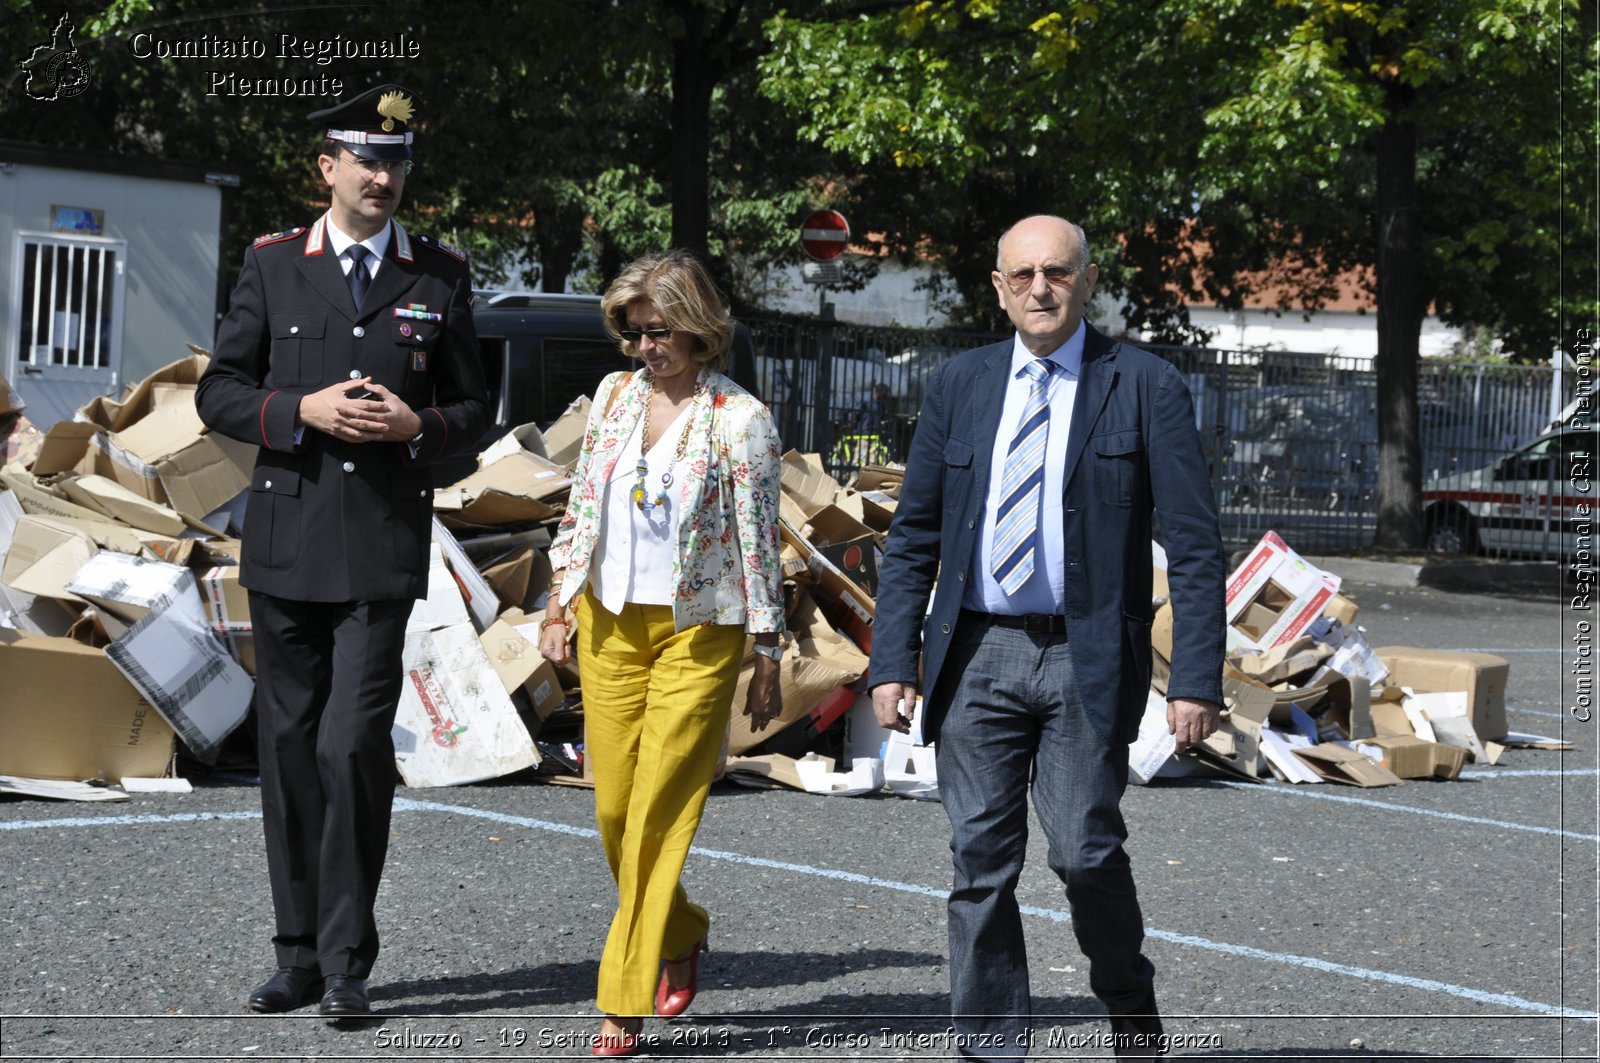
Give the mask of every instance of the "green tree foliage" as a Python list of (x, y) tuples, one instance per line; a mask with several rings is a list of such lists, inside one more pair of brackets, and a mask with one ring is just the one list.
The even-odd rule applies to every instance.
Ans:
[[(1431, 305), (1448, 321), (1493, 329), (1514, 355), (1541, 361), (1559, 341), (1562, 310), (1592, 321), (1593, 255), (1561, 254), (1561, 233), (1585, 248), (1594, 237), (1592, 188), (1562, 175), (1594, 171), (1594, 114), (1560, 127), (1561, 101), (1592, 90), (1596, 63), (1593, 15), (1576, 0), (1105, 0), (1055, 4), (1014, 0), (920, 0), (849, 20), (777, 16), (767, 28), (777, 45), (763, 61), (764, 90), (803, 117), (803, 133), (854, 160), (881, 190), (889, 167), (916, 173), (930, 208), (926, 233), (971, 307), (985, 304), (988, 264), (961, 231), (981, 216), (987, 239), (1028, 209), (1072, 216), (1096, 236), (1106, 283), (1124, 296), (1129, 319), (1164, 336), (1187, 332), (1180, 302), (1202, 293), (1223, 307), (1237, 307), (1250, 291), (1274, 292), (1282, 305), (1316, 308), (1333, 295), (1335, 279), (1355, 268), (1372, 278), (1380, 321), (1380, 546), (1415, 547), (1422, 537), (1415, 367), (1421, 321)], [(1116, 261), (1107, 264), (1105, 241), (1120, 239)]]
[(1514, 358), (1543, 361), (1562, 343), (1561, 310), (1595, 311), (1563, 302), (1563, 292), (1593, 291), (1593, 257), (1562, 254), (1561, 232), (1588, 219), (1591, 242), (1593, 210), (1563, 195), (1561, 158), (1594, 173), (1594, 118), (1562, 130), (1563, 95), (1572, 102), (1596, 62), (1592, 15), (1585, 27), (1578, 0), (1390, 0), (1386, 2), (1174, 0), (1186, 19), (1185, 38), (1205, 54), (1225, 50), (1239, 59), (1205, 83), (1207, 134), (1200, 152), (1207, 180), (1242, 193), (1291, 225), (1330, 261), (1358, 262), (1370, 268), (1378, 309), (1379, 475), (1378, 546), (1413, 550), (1423, 539), (1416, 366), (1421, 323), (1431, 305), (1447, 322), (1493, 329)]
[[(1264, 226), (1236, 196), (1218, 194), (1198, 201), (1194, 180), (1204, 128), (1180, 57), (1182, 19), (1152, 3), (1042, 4), (946, 1), (887, 6), (855, 18), (832, 8), (819, 18), (775, 17), (767, 26), (776, 46), (762, 60), (763, 90), (802, 118), (802, 132), (856, 167), (845, 181), (856, 215), (870, 219), (886, 251), (936, 260), (953, 290), (955, 316), (989, 328), (1004, 322), (990, 283), (997, 234), (1024, 214), (1046, 210), (1072, 217), (1091, 233), (1105, 289), (1123, 298), (1122, 317), (1166, 341), (1203, 341), (1204, 334), (1190, 325), (1183, 304), (1200, 299), (1238, 308), (1249, 288), (1235, 277), (1273, 264), (1272, 246), (1293, 247), (1281, 228)], [(1236, 269), (1200, 270), (1200, 248), (1235, 263)]]
[[(406, 224), (468, 248), (483, 277), (535, 261), (514, 281), (560, 291), (575, 272), (608, 276), (628, 257), (675, 242), (709, 250), (735, 300), (747, 306), (772, 289), (773, 265), (797, 256), (795, 226), (816, 197), (819, 157), (793, 134), (793, 123), (755, 92), (754, 57), (767, 45), (760, 28), (769, 7), (739, 0), (471, 0), (445, 5), (414, 0), (352, 6), (284, 4), (225, 10), (209, 0), (117, 0), (103, 10), (79, 16), (77, 42), (93, 72), (88, 91), (47, 105), (23, 96), (18, 77), (0, 82), (0, 127), (7, 137), (45, 144), (195, 161), (241, 174), (242, 186), (231, 200), (228, 257), (235, 262), (252, 236), (304, 222), (327, 201), (310, 156), (318, 138), (303, 115), (332, 102), (330, 91), (302, 96), (208, 94), (207, 69), (226, 69), (241, 83), (259, 78), (340, 78), (346, 95), (385, 81), (401, 81), (424, 101), (416, 170), (407, 184)], [(324, 65), (275, 54), (280, 33), (315, 41), (389, 40), (402, 33), (418, 43), (419, 58), (389, 61), (336, 58)], [(207, 35), (267, 42), (267, 56), (216, 60), (136, 58), (128, 43), (141, 30), (175, 42)], [(60, 10), (36, 0), (22, 0), (0, 13), (0, 32), (26, 54), (24, 43), (47, 40)], [(684, 83), (691, 87), (698, 113), (678, 100)]]

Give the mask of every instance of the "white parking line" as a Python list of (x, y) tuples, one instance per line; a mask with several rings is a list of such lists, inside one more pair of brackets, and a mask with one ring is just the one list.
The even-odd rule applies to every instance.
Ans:
[(1478, 647), (1461, 647), (1438, 650), (1434, 652), (1443, 652), (1460, 653), (1464, 652), (1487, 653), (1498, 655), (1533, 653), (1550, 653), (1557, 654), (1566, 652), (1562, 646), (1554, 647), (1513, 647), (1509, 648), (1493, 647), (1482, 648)]
[(1522, 831), (1570, 838), (1575, 840), (1600, 843), (1600, 835), (1579, 833), (1560, 829), (1466, 815), (1362, 798), (1319, 792), (1314, 789), (1286, 785), (1274, 786), (1225, 780), (1211, 780), (1217, 785), (1251, 792), (1345, 803), (1508, 830)]
[[(1254, 960), (1304, 968), (1382, 984), (1396, 985), (1540, 1015), (1592, 1020), (1600, 1019), (1600, 1013), (1530, 1000), (1518, 996), (1292, 954), (1215, 941), (1193, 935), (1147, 928), (1146, 935), (1161, 941)], [(696, 857), (869, 886), (943, 901), (949, 889), (904, 882), (857, 873), (698, 847), (690, 849)], [(232, 812), (98, 817), (78, 817), (0, 823), (0, 830), (18, 830), (258, 819), (260, 812)], [(396, 797), (395, 812), (440, 812), (588, 839), (599, 837), (595, 829), (462, 806)], [(1060, 923), (1070, 922), (1070, 912), (1033, 906), (1021, 906), (1022, 913)], [(1567, 833), (1439, 813), (1447, 818), (1562, 834)], [(1354, 799), (1342, 799), (1402, 811), (1421, 811)], [(1568, 835), (1589, 840), (1600, 840), (1588, 835)], [(1304, 794), (1336, 800), (1333, 795)]]
[(1460, 778), (1490, 780), (1516, 778), (1539, 777), (1591, 777), (1600, 776), (1600, 769), (1470, 769), (1460, 772)]
[(238, 820), (261, 819), (261, 812), (227, 812), (223, 813), (197, 813), (158, 815), (132, 815), (97, 817), (79, 817), (22, 821), (0, 822), (0, 830), (22, 830), (63, 827), (94, 827), (195, 822), (210, 820)]
[[(1201, 937), (1147, 928), (1146, 935), (1166, 942), (1268, 962), (1300, 967), (1385, 984), (1398, 985), (1537, 1014), (1590, 1020), (1600, 1018), (1600, 1014), (1429, 979), (1424, 979), (1308, 957), (1215, 941)], [(948, 896), (948, 889), (891, 880), (863, 874), (697, 847), (690, 852), (699, 857), (882, 888), (942, 900)], [(403, 801), (411, 809), (445, 812), (538, 829), (597, 837), (596, 831), (507, 814), (430, 802)], [(1025, 905), (1020, 912), (1055, 922), (1070, 922), (1070, 912)]]

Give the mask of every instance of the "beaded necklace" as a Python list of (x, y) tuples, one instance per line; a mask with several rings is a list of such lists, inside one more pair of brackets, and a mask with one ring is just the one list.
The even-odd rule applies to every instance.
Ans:
[(653, 375), (647, 371), (646, 378), (652, 389), (652, 395), (647, 396), (640, 443), (640, 456), (636, 467), (637, 481), (631, 492), (631, 498), (635, 506), (647, 516), (658, 506), (665, 504), (668, 490), (673, 482), (673, 470), (678, 463), (684, 460), (692, 423), (692, 408), (703, 391), (703, 380), (697, 379), (687, 408), (684, 413), (684, 427), (678, 438), (674, 454), (667, 469), (660, 476), (661, 487), (652, 501), (648, 496), (647, 479), (649, 471), (645, 456), (649, 448), (650, 420), (654, 381)]

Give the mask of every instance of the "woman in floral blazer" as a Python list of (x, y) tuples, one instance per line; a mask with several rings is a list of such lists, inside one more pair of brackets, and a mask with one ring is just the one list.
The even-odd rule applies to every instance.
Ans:
[(709, 922), (707, 911), (689, 901), (679, 881), (721, 750), (749, 632), (755, 636), (755, 670), (744, 711), (759, 731), (782, 710), (778, 679), (784, 611), (778, 537), (779, 440), (767, 407), (723, 375), (732, 334), (727, 309), (703, 265), (686, 252), (673, 251), (637, 259), (623, 270), (601, 300), (606, 327), (645, 367), (605, 378), (594, 398), (567, 508), (550, 553), (555, 574), (539, 645), (545, 658), (565, 662), (574, 625), (599, 832), (620, 896), (599, 968), (597, 1005), (607, 1015), (592, 1044), (595, 1056), (638, 1054), (644, 1015), (680, 1015), (694, 998)]

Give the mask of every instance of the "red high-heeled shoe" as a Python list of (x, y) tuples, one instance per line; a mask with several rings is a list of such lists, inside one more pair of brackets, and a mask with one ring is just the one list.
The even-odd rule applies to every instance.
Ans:
[(674, 990), (669, 984), (664, 967), (656, 996), (655, 1006), (656, 1013), (663, 1017), (675, 1017), (685, 1012), (696, 996), (698, 983), (698, 963), (701, 952), (708, 951), (707, 939), (703, 938), (684, 955), (667, 961), (668, 964), (689, 963), (690, 974), (687, 986)]
[(593, 1057), (618, 1057), (639, 1055), (643, 1048), (642, 1029), (644, 1020), (640, 1018), (624, 1019), (614, 1016), (606, 1016), (619, 1028), (623, 1031), (620, 1035), (597, 1033), (593, 1039), (592, 1052)]

